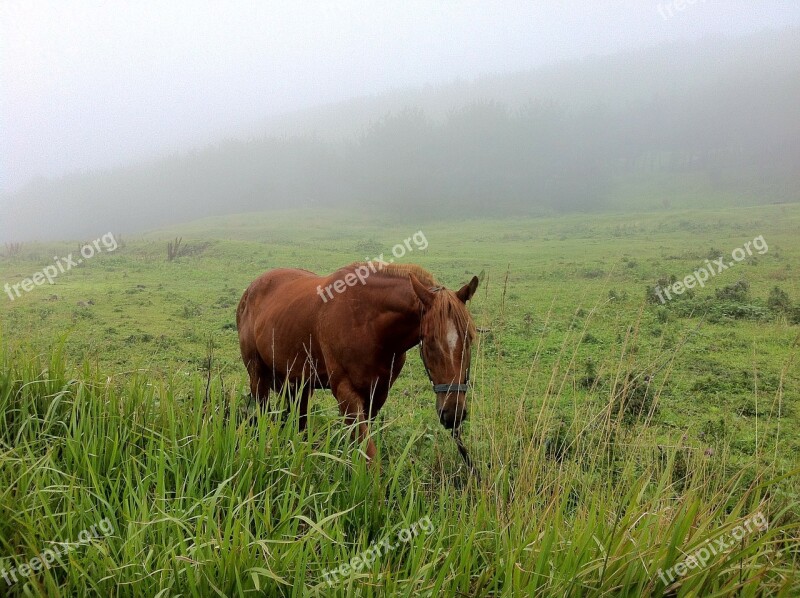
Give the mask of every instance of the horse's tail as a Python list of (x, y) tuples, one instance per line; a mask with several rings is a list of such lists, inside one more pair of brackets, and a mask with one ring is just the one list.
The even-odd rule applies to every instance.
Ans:
[(236, 313), (236, 318), (237, 330), (241, 330), (241, 321), (244, 315), (244, 313), (247, 307), (247, 302), (249, 295), (250, 291), (250, 287), (248, 287), (243, 294), (238, 305)]

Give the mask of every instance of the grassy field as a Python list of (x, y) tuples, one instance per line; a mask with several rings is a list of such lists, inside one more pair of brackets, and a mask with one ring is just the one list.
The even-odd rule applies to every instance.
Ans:
[[(81, 596), (266, 596), (795, 595), (800, 591), (800, 470), (800, 371), (797, 356), (800, 333), (800, 205), (747, 208), (418, 224), (367, 219), (364, 215), (302, 211), (220, 217), (131, 238), (18, 297), (0, 296), (0, 574), (0, 595)], [(367, 469), (328, 393), (316, 393), (306, 436), (276, 416), (254, 418), (235, 330), (235, 307), (247, 283), (269, 268), (288, 266), (327, 272), (352, 261), (379, 256), (420, 230), (428, 243), (396, 260), (423, 265), (452, 289), (482, 271), (481, 286), (470, 307), (481, 333), (474, 351), (470, 418), (463, 436), (483, 474), (480, 483), (468, 474), (434, 411), (434, 395), (414, 350), (378, 421), (379, 467)], [(79, 248), (79, 242), (22, 246), (16, 255), (0, 257), (0, 284), (16, 284)], [(650, 291), (731, 253), (759, 236), (766, 245), (694, 289), (662, 304)], [(179, 236), (190, 254), (168, 262), (166, 246)], [(47, 550), (64, 552), (47, 566), (28, 571)]]

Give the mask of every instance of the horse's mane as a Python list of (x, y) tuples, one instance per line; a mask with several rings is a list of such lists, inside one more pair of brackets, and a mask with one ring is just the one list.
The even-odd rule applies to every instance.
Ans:
[(401, 278), (408, 278), (408, 274), (412, 274), (424, 285), (430, 287), (442, 287), (430, 272), (418, 265), (414, 264), (388, 264), (378, 271), (378, 274), (383, 274), (390, 277)]
[(459, 299), (454, 291), (442, 287), (436, 292), (433, 304), (425, 315), (423, 325), (428, 329), (428, 333), (439, 339), (447, 338), (448, 330), (448, 323), (452, 320), (460, 334), (468, 335), (469, 339), (473, 339), (477, 332), (474, 322), (465, 304)]
[(365, 262), (355, 262), (342, 269), (351, 270), (363, 266), (370, 268), (369, 276), (385, 276), (395, 278), (407, 279), (409, 274), (413, 274), (421, 283), (430, 288), (438, 287), (443, 287), (436, 279), (432, 273), (418, 265), (414, 264), (396, 264), (392, 263), (388, 264), (371, 263)]
[[(431, 272), (416, 264), (386, 264), (381, 266), (376, 266), (377, 269), (375, 273), (370, 272), (370, 276), (385, 276), (395, 278), (407, 279), (409, 274), (413, 274), (422, 284), (435, 291), (435, 298), (433, 304), (426, 314), (425, 319), (425, 325), (436, 338), (446, 338), (448, 322), (452, 320), (461, 334), (467, 333), (471, 339), (476, 336), (476, 328), (471, 316), (465, 305), (456, 295), (454, 291), (447, 289), (439, 283)], [(368, 264), (365, 262), (356, 262), (347, 267), (349, 269)]]

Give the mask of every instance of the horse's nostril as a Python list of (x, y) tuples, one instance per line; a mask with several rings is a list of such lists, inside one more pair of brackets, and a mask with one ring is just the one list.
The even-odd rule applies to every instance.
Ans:
[(442, 411), (439, 415), (441, 424), (447, 429), (450, 430), (459, 427), (462, 422), (467, 418), (467, 411), (462, 409), (457, 411), (453, 410)]
[(453, 429), (455, 423), (455, 419), (452, 412), (444, 412), (444, 411), (440, 413), (440, 421), (443, 426), (447, 429)]

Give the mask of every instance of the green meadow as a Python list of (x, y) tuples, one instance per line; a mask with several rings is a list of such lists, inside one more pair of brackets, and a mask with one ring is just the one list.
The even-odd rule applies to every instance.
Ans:
[[(19, 596), (727, 596), (794, 596), (800, 592), (800, 364), (800, 205), (772, 205), (708, 210), (681, 209), (619, 214), (577, 214), (536, 218), (407, 222), (365, 214), (303, 210), (220, 216), (128, 238), (29, 292), (0, 298), (0, 595)], [(306, 435), (280, 413), (257, 415), (238, 353), (235, 308), (250, 281), (272, 267), (299, 267), (325, 274), (351, 262), (379, 256), (421, 231), (426, 241), (395, 260), (424, 266), (451, 289), (480, 274), (481, 285), (469, 306), (480, 332), (473, 350), (472, 382), (464, 439), (482, 475), (472, 477), (434, 412), (435, 399), (417, 352), (413, 351), (376, 424), (377, 464), (367, 468), (360, 447), (353, 444), (330, 392), (315, 392)], [(81, 247), (79, 241), (24, 245), (0, 256), (0, 285), (18, 283)], [(758, 238), (765, 244), (708, 281), (663, 303), (652, 293), (735, 251)], [(167, 244), (178, 239), (185, 255), (167, 260)], [(114, 530), (81, 540), (104, 519)], [(63, 554), (45, 566), (43, 552), (60, 548)]]

